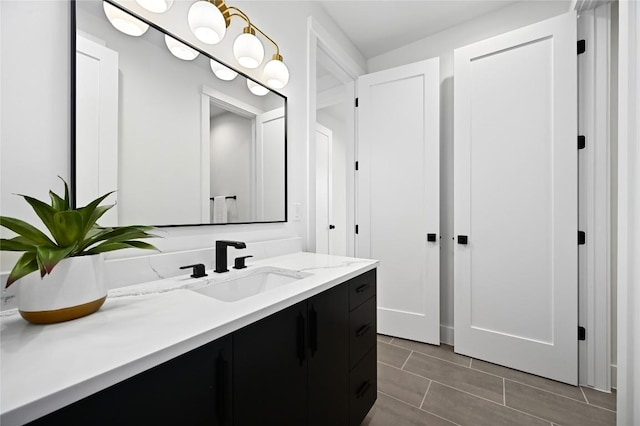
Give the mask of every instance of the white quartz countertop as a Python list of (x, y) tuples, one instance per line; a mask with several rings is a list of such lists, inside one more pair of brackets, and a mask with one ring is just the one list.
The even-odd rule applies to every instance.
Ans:
[(0, 423), (4, 426), (24, 424), (200, 346), (234, 331), (376, 267), (378, 261), (307, 253), (297, 253), (249, 263), (248, 269), (220, 274), (207, 270), (208, 279), (217, 280), (247, 273), (254, 268), (267, 266), (310, 273), (308, 277), (236, 302), (223, 302), (187, 289), (197, 282), (188, 275), (111, 290), (103, 308), (92, 315), (68, 322), (49, 325), (33, 325), (22, 319), (16, 311), (3, 312), (0, 321)]

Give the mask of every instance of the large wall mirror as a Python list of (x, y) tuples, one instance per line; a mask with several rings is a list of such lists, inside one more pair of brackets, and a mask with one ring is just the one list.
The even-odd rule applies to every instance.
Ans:
[[(78, 206), (83, 205), (102, 194), (114, 190), (117, 204), (99, 223), (103, 226), (146, 224), (159, 226), (275, 222), (286, 221), (286, 97), (254, 82), (240, 73), (233, 80), (225, 81), (215, 76), (212, 69), (220, 65), (204, 53), (178, 44), (176, 54), (188, 57), (198, 53), (194, 59), (178, 59), (168, 48), (175, 39), (152, 25), (142, 36), (133, 37), (116, 30), (107, 19), (102, 1), (75, 1), (76, 67), (75, 162), (75, 199)], [(233, 75), (235, 70), (223, 68), (223, 72)]]

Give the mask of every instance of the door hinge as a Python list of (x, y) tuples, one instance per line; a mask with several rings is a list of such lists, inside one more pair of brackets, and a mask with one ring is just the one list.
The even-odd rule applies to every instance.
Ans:
[(586, 340), (586, 331), (585, 327), (579, 326), (578, 327), (578, 339), (579, 341), (583, 341)]
[(359, 98), (355, 98), (355, 107), (358, 107), (359, 105)]
[(583, 231), (578, 231), (578, 244), (580, 245), (584, 245), (586, 242), (586, 233)]
[(584, 149), (586, 146), (586, 137), (582, 135), (579, 135), (578, 138), (578, 149)]
[(359, 169), (359, 163), (357, 160), (355, 163), (355, 170), (358, 171)]
[(359, 226), (357, 225), (355, 225), (355, 234), (359, 234)]
[(577, 43), (577, 54), (579, 55), (585, 52), (586, 50), (586, 42), (583, 38), (583, 40), (578, 40)]

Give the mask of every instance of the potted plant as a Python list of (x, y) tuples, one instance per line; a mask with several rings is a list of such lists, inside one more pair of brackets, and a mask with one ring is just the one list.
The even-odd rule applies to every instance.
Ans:
[[(0, 216), (0, 225), (19, 235), (10, 239), (0, 239), (0, 251), (23, 252), (10, 273), (6, 284), (7, 288), (19, 280), (18, 299), (18, 311), (28, 321), (41, 324), (65, 321), (81, 317), (97, 311), (105, 301), (107, 292), (103, 281), (102, 266), (104, 252), (129, 248), (152, 249), (157, 250), (154, 246), (138, 240), (156, 236), (146, 232), (154, 228), (147, 226), (101, 227), (96, 223), (113, 205), (99, 205), (112, 191), (82, 207), (71, 209), (69, 199), (68, 184), (63, 180), (65, 188), (64, 198), (50, 190), (51, 205), (32, 197), (21, 195), (30, 205), (48, 230), (50, 235), (19, 219), (4, 216)], [(40, 275), (32, 274), (38, 270)]]

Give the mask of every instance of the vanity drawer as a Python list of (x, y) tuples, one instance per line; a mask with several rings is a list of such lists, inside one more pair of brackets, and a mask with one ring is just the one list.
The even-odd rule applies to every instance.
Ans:
[(377, 355), (376, 346), (374, 346), (350, 374), (349, 393), (350, 402), (349, 425), (359, 425), (365, 417), (375, 402), (377, 395), (377, 370), (376, 359)]
[(376, 270), (373, 269), (349, 281), (349, 309), (352, 310), (376, 294)]
[(355, 366), (371, 348), (376, 346), (376, 298), (374, 296), (350, 313), (349, 324), (349, 340), (350, 368), (354, 368)]

